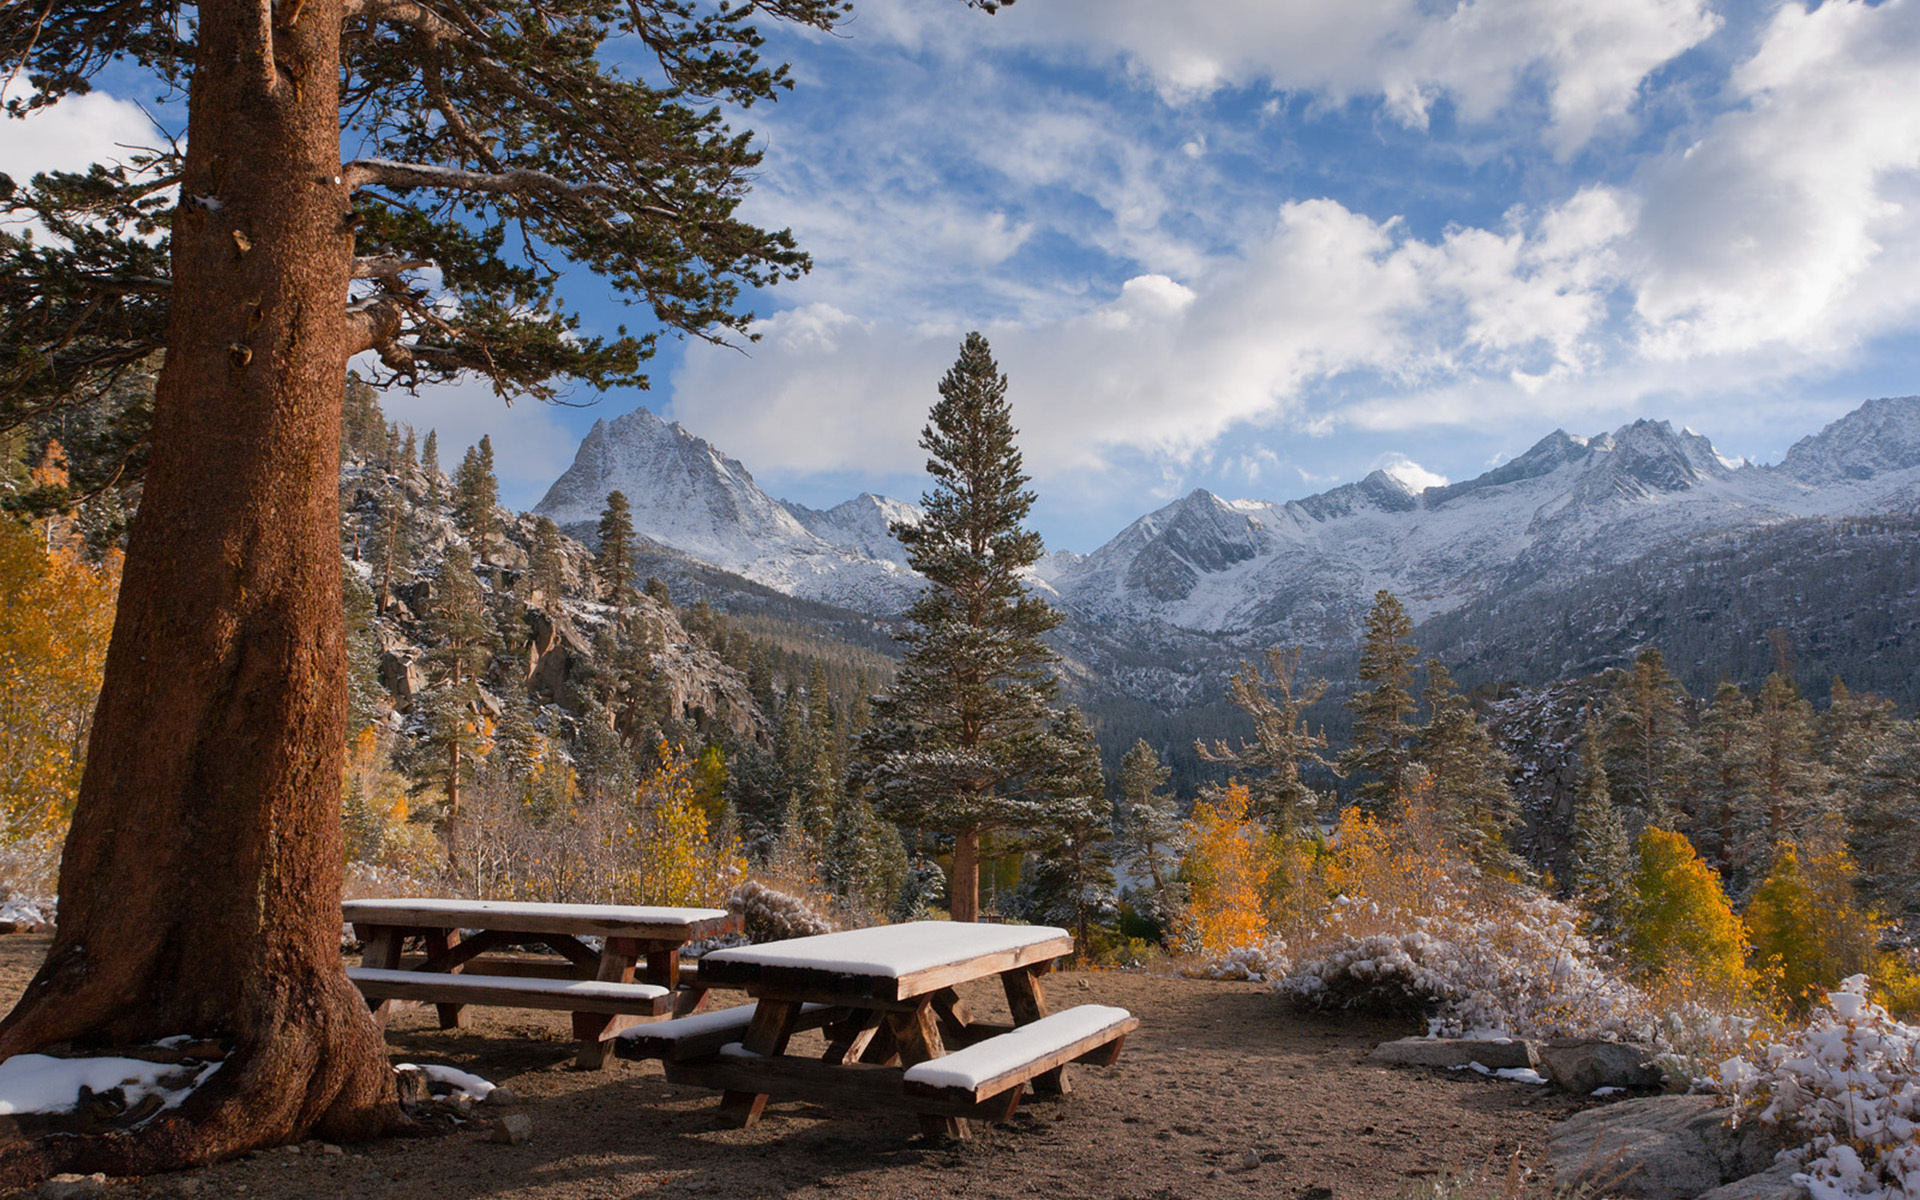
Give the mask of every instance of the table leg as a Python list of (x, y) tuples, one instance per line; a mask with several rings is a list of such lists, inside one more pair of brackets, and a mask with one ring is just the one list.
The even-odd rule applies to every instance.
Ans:
[(944, 1041), (956, 1049), (972, 1044), (967, 1029), (973, 1019), (968, 1007), (953, 988), (949, 987), (932, 994), (931, 1001)]
[[(458, 929), (432, 931), (426, 935), (426, 955), (429, 960), (448, 954), (460, 944), (461, 936)], [(443, 1029), (468, 1029), (471, 1025), (471, 1017), (463, 1004), (440, 1003), (436, 1005), (439, 1027)], [(451, 969), (457, 973), (457, 966)]]
[[(1025, 1025), (1045, 1017), (1049, 1011), (1038, 976), (1039, 972), (1029, 966), (1003, 972), (1000, 976), (1015, 1026)], [(1065, 1064), (1035, 1077), (1032, 1082), (1036, 1094), (1064, 1095), (1070, 1093)]]
[[(400, 965), (403, 936), (400, 930), (390, 926), (365, 926), (356, 924), (355, 931), (363, 944), (361, 965), (369, 968), (396, 969)], [(393, 1001), (368, 1001), (371, 1014), (378, 1025), (384, 1027), (392, 1013)]]
[(883, 1027), (884, 1015), (880, 1010), (861, 1010), (846, 1022), (828, 1028), (829, 1046), (822, 1056), (822, 1061), (838, 1065), (847, 1065), (859, 1062)]
[[(579, 1044), (575, 1066), (581, 1070), (600, 1070), (607, 1064), (610, 1040), (623, 1030), (638, 1023), (633, 1017), (613, 1014), (575, 1013), (571, 1015), (573, 1033)], [(634, 981), (635, 965), (641, 949), (634, 938), (608, 938), (604, 944), (595, 978), (601, 982), (630, 983)]]
[[(801, 1009), (799, 1002), (759, 999), (742, 1044), (745, 1050), (767, 1057), (774, 1057), (784, 1053), (795, 1029)], [(768, 1098), (766, 1094), (727, 1090), (723, 1093), (720, 1110), (722, 1120), (742, 1128), (750, 1126), (760, 1118)]]
[[(923, 998), (913, 1011), (889, 1013), (887, 1021), (899, 1045), (899, 1054), (903, 1066), (909, 1067), (942, 1056), (944, 1049), (930, 1000)], [(965, 1140), (972, 1134), (966, 1118), (921, 1114), (919, 1120), (922, 1133), (932, 1140)]]

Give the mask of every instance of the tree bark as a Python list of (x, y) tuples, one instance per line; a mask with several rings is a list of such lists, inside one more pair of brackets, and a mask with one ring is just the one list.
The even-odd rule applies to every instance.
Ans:
[(955, 833), (949, 910), (952, 921), (972, 923), (978, 919), (980, 833), (978, 829), (968, 829)]
[(134, 526), (84, 779), (62, 863), (58, 930), (44, 966), (0, 1029), (0, 1058), (57, 1044), (107, 1048), (182, 1034), (223, 1039), (233, 1047), (224, 1066), (187, 1101), (134, 1132), (53, 1139), (0, 1151), (0, 1186), (59, 1169), (131, 1174), (196, 1165), (316, 1133), (333, 1138), (375, 1135), (400, 1120), (382, 1038), (343, 970), (338, 943), (342, 848), (338, 816), (346, 695), (336, 483), (346, 344), (344, 304), (352, 258), (348, 197), (339, 177), (337, 90), (341, 0), (292, 0), (275, 13), (266, 0), (202, 0), (181, 200), (173, 221), (174, 292), (166, 363), (159, 379), (144, 500)]

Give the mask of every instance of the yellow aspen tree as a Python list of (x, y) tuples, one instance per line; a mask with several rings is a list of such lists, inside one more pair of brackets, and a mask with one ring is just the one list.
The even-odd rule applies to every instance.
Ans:
[(1189, 891), (1181, 922), (1181, 941), (1187, 949), (1211, 955), (1265, 942), (1270, 930), (1266, 904), (1275, 863), (1268, 833), (1250, 816), (1252, 802), (1248, 787), (1236, 781), (1215, 795), (1197, 800), (1186, 830), (1188, 850), (1182, 865)]
[(659, 748), (660, 765), (639, 784), (634, 822), (628, 829), (636, 855), (627, 890), (633, 903), (667, 905), (719, 905), (744, 874), (746, 862), (736, 839), (728, 834), (715, 842), (701, 804), (691, 763), (680, 749), (662, 742)]
[(5, 823), (0, 835), (5, 841), (63, 833), (75, 803), (94, 706), (101, 684), (119, 579), (117, 552), (95, 567), (66, 545), (47, 548), (34, 532), (11, 521), (0, 521), (0, 813)]
[(1856, 868), (1844, 850), (1835, 849), (1802, 862), (1798, 847), (1791, 840), (1780, 845), (1768, 876), (1755, 891), (1744, 916), (1752, 942), (1752, 962), (1771, 978), (1784, 1003), (1802, 1012), (1824, 992), (1852, 974), (1873, 971), (1881, 925), (1872, 912), (1859, 905), (1854, 886)]
[(1633, 878), (1633, 897), (1627, 921), (1625, 943), (1630, 958), (1644, 977), (1692, 987), (1716, 998), (1750, 994), (1755, 980), (1747, 968), (1748, 932), (1730, 905), (1717, 873), (1701, 859), (1690, 842), (1679, 832), (1649, 826), (1638, 842), (1639, 863)]

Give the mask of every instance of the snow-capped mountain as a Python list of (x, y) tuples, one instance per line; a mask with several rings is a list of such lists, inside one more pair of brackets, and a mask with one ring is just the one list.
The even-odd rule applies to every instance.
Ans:
[(1046, 563), (1041, 572), (1067, 607), (1109, 629), (1149, 621), (1250, 641), (1319, 643), (1348, 637), (1377, 589), (1393, 590), (1418, 622), (1448, 612), (1487, 593), (1564, 584), (1678, 539), (1741, 530), (1802, 517), (1914, 512), (1920, 505), (1920, 397), (1874, 401), (1796, 445), (1778, 467), (1729, 463), (1704, 436), (1658, 421), (1640, 420), (1608, 434), (1582, 438), (1556, 430), (1518, 458), (1470, 481), (1417, 491), (1385, 471), (1312, 497), (1285, 503), (1223, 499), (1201, 489), (1141, 519), (1091, 555)]
[[(1181, 631), (1244, 647), (1274, 643), (1349, 645), (1376, 590), (1392, 589), (1418, 622), (1533, 589), (1560, 589), (1624, 565), (1658, 548), (1805, 518), (1920, 513), (1920, 397), (1872, 401), (1795, 445), (1776, 467), (1730, 462), (1702, 435), (1648, 419), (1590, 437), (1555, 431), (1517, 458), (1470, 480), (1418, 491), (1387, 471), (1295, 501), (1227, 500), (1201, 489), (1141, 518), (1090, 555), (1050, 554), (1036, 568), (1035, 581), (1088, 633), (1137, 645), (1159, 644)], [(593, 427), (572, 465), (534, 510), (589, 538), (610, 490), (627, 494), (637, 531), (655, 543), (795, 597), (886, 616), (904, 610), (920, 584), (889, 524), (920, 519), (915, 505), (866, 494), (824, 511), (774, 500), (758, 487), (744, 466), (680, 427), (641, 409)]]
[(591, 543), (608, 495), (617, 490), (627, 497), (636, 531), (648, 540), (790, 595), (885, 615), (903, 610), (920, 587), (920, 579), (906, 567), (904, 549), (886, 533), (888, 520), (918, 520), (916, 506), (866, 495), (823, 512), (778, 502), (760, 489), (744, 466), (705, 441), (641, 408), (614, 419), (597, 421), (579, 447), (574, 462), (533, 510)]

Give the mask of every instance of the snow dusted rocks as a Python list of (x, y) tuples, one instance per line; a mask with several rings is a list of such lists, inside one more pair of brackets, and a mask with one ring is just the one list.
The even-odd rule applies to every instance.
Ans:
[(1655, 1062), (1655, 1051), (1646, 1046), (1623, 1042), (1562, 1040), (1548, 1043), (1539, 1048), (1539, 1058), (1548, 1076), (1558, 1088), (1580, 1095), (1588, 1095), (1601, 1088), (1653, 1088), (1661, 1086), (1664, 1077)]
[(1408, 1037), (1379, 1045), (1368, 1057), (1369, 1062), (1381, 1064), (1443, 1068), (1463, 1068), (1477, 1064), (1492, 1071), (1532, 1068), (1538, 1060), (1534, 1045), (1524, 1039), (1500, 1039), (1490, 1040), (1447, 1038)]
[[(1578, 1113), (1555, 1129), (1549, 1149), (1557, 1180), (1563, 1188), (1578, 1183), (1627, 1200), (1696, 1200), (1724, 1186), (1768, 1170), (1782, 1144), (1773, 1132), (1750, 1122), (1733, 1129), (1728, 1122), (1734, 1111), (1706, 1096), (1661, 1096), (1606, 1105)], [(1773, 1196), (1765, 1192), (1734, 1194), (1748, 1200)]]
[(1794, 1180), (1794, 1176), (1804, 1169), (1800, 1164), (1791, 1161), (1778, 1164), (1764, 1172), (1735, 1181), (1701, 1195), (1697, 1200), (1805, 1200), (1809, 1195), (1808, 1189)]

